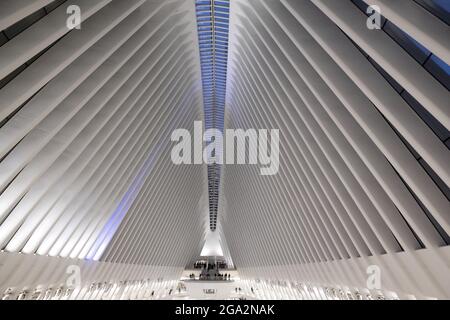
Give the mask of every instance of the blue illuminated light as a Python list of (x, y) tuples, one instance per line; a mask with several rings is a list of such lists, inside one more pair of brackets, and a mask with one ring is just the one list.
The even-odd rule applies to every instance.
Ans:
[(160, 152), (161, 146), (156, 146), (149, 154), (145, 162), (115, 210), (106, 223), (85, 259), (98, 261), (107, 247), (120, 225), (126, 214), (129, 210), (140, 191), (145, 181), (153, 167)]

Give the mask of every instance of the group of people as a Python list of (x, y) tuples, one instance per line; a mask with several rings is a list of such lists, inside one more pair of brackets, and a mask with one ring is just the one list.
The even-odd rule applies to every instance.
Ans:
[(231, 280), (231, 274), (227, 273), (223, 274), (219, 272), (219, 267), (215, 264), (209, 264), (203, 268), (199, 278), (199, 280), (213, 280), (218, 281), (216, 280), (222, 281)]
[(194, 263), (194, 269), (201, 269), (208, 268), (208, 270), (213, 269), (219, 268), (222, 269), (226, 269), (227, 267), (227, 266), (226, 262), (221, 261), (217, 261), (217, 263), (209, 264), (208, 262), (201, 260)]
[(200, 276), (200, 280), (213, 280), (226, 281), (226, 280), (230, 281), (231, 279), (231, 274), (227, 274), (215, 273), (213, 274), (208, 272), (204, 273), (202, 271), (202, 274)]
[(194, 269), (201, 269), (206, 268), (207, 264), (206, 262), (202, 261), (197, 261), (194, 265)]

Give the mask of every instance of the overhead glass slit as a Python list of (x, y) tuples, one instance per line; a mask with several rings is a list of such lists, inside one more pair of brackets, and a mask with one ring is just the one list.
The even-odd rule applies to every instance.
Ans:
[[(224, 116), (226, 85), (228, 49), (229, 15), (230, 2), (226, 0), (220, 1), (209, 0), (211, 1), (196, 0), (196, 9), (197, 23), (202, 79), (205, 122), (205, 129), (217, 129), (223, 131), (224, 123)], [(209, 164), (208, 170), (209, 207), (210, 223), (210, 230), (216, 230), (218, 201), (221, 169), (217, 164)]]

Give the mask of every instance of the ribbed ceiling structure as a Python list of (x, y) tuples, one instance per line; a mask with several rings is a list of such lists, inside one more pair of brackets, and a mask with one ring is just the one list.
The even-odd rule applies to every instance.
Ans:
[[(280, 285), (281, 291), (299, 287), (305, 297), (325, 297), (323, 292), (366, 292), (367, 267), (374, 265), (380, 268), (384, 288), (403, 298), (408, 294), (433, 297), (449, 297), (450, 189), (450, 96), (449, 92), (450, 30), (447, 24), (421, 4), (434, 1), (416, 1), (254, 0), (237, 0), (232, 3), (230, 25), (230, 48), (226, 116), (226, 128), (280, 128), (280, 170), (275, 176), (261, 176), (257, 166), (224, 166), (221, 198), (226, 198), (226, 220), (219, 217), (234, 261), (242, 279), (249, 279), (262, 293), (269, 288)], [(367, 3), (378, 5), (382, 15), (380, 30), (366, 28), (368, 17)]]
[[(0, 250), (0, 292), (3, 298), (36, 299), (163, 299), (177, 284), (184, 269), (198, 259), (207, 233), (217, 231), (226, 261), (237, 266), (243, 291), (255, 298), (295, 299), (450, 298), (450, 66), (449, 2), (444, 0), (207, 0), (10, 0), (0, 1)], [(171, 160), (171, 133), (178, 128), (192, 129), (195, 121), (205, 121), (205, 129), (280, 129), (279, 173), (265, 177), (255, 165), (175, 165)], [(373, 287), (368, 280), (372, 269), (380, 273), (381, 287)], [(79, 8), (81, 24), (70, 27)], [(69, 281), (79, 272), (80, 278), (76, 287)]]
[[(170, 161), (171, 147), (170, 135), (175, 128), (192, 128), (194, 121), (203, 119), (200, 77), (194, 4), (186, 1), (104, 0), (76, 0), (69, 3), (79, 6), (82, 19), (80, 29), (68, 29), (68, 1), (8, 1), (0, 3), (1, 46), (0, 51), (0, 122), (0, 245), (4, 252), (64, 258), (65, 264), (83, 265), (84, 261), (101, 260), (120, 267), (113, 268), (121, 280), (176, 279), (182, 271), (200, 252), (207, 218), (204, 209), (206, 166), (176, 166)], [(13, 258), (7, 259), (0, 274), (6, 277), (8, 268), (17, 269)], [(122, 270), (120, 266), (131, 266)]]

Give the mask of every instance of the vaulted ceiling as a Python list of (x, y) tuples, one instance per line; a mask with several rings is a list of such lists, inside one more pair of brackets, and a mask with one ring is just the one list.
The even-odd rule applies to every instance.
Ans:
[[(448, 2), (431, 0), (398, 1), (380, 0), (72, 0), (13, 0), (0, 2), (0, 249), (0, 292), (66, 287), (66, 268), (75, 265), (83, 271), (82, 289), (67, 294), (74, 298), (99, 298), (99, 292), (117, 294), (119, 288), (144, 295), (155, 288), (163, 289), (174, 284), (185, 267), (197, 260), (208, 232), (217, 232), (227, 260), (237, 266), (242, 281), (252, 287), (281, 292), (289, 297), (324, 297), (337, 292), (405, 298), (413, 297), (450, 298), (450, 230), (450, 93), (450, 39)], [(257, 165), (175, 165), (171, 160), (171, 133), (177, 128), (193, 129), (194, 121), (204, 121), (204, 128), (280, 129), (280, 171), (272, 176), (262, 176)], [(382, 288), (367, 288), (367, 269), (373, 265), (382, 270)], [(79, 8), (81, 24), (71, 26)]]

